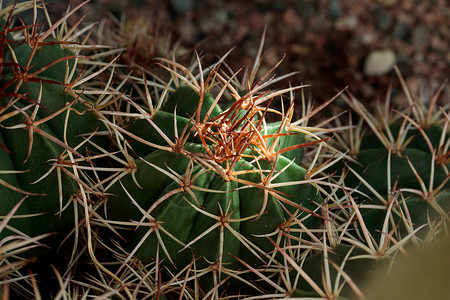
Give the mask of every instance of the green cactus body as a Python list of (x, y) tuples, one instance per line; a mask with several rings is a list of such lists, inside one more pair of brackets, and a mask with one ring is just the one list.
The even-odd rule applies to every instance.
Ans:
[[(365, 224), (376, 241), (381, 237), (383, 227), (391, 198), (398, 202), (394, 204), (390, 219), (393, 224), (399, 224), (398, 229), (401, 236), (405, 236), (411, 233), (412, 228), (417, 228), (421, 225), (447, 218), (450, 207), (448, 172), (449, 168), (448, 149), (448, 128), (445, 124), (446, 120), (440, 119), (423, 121), (420, 116), (414, 113), (409, 115), (398, 113), (403, 117), (394, 122), (395, 118), (387, 114), (384, 120), (370, 113), (358, 101), (346, 99), (348, 103), (366, 122), (372, 131), (356, 143), (361, 147), (354, 155), (354, 160), (346, 163), (351, 169), (345, 179), (345, 185), (364, 195), (364, 203), (365, 207), (361, 210)], [(416, 100), (414, 110), (426, 111), (434, 108), (422, 106)], [(378, 112), (383, 110), (378, 108)], [(432, 115), (431, 110), (428, 115)]]
[[(144, 223), (153, 220), (153, 225), (141, 225), (131, 240), (133, 246), (140, 245), (137, 254), (145, 264), (153, 262), (158, 256), (169, 268), (174, 267), (178, 270), (188, 265), (197, 257), (196, 268), (206, 268), (217, 265), (230, 270), (236, 270), (241, 266), (234, 256), (254, 266), (259, 266), (269, 259), (274, 247), (269, 238), (283, 245), (284, 238), (276, 239), (282, 235), (285, 223), (293, 213), (299, 219), (304, 217), (303, 224), (309, 228), (318, 228), (321, 218), (300, 209), (312, 211), (322, 204), (322, 196), (313, 185), (306, 183), (302, 184), (298, 183), (306, 178), (306, 170), (297, 164), (301, 162), (302, 156), (297, 156), (294, 161), (282, 155), (278, 157), (276, 165), (264, 159), (255, 160), (251, 155), (257, 155), (257, 151), (249, 147), (242, 152), (240, 157), (228, 172), (236, 175), (229, 177), (212, 168), (207, 168), (201, 161), (207, 161), (208, 153), (198, 136), (190, 137), (179, 152), (159, 151), (131, 140), (134, 151), (142, 157), (136, 160), (137, 171), (134, 175), (141, 188), (137, 186), (131, 175), (124, 177), (121, 183), (116, 183), (108, 192), (114, 195), (108, 198), (108, 218), (126, 221), (132, 220), (140, 221), (143, 215), (134, 203), (134, 201), (145, 211), (150, 211), (151, 219), (145, 219)], [(163, 107), (164, 111), (159, 111), (152, 119), (159, 128), (164, 128), (164, 132), (172, 141), (174, 137), (174, 115), (169, 112), (177, 102), (177, 122), (179, 133), (187, 123), (191, 129), (195, 124), (184, 116), (190, 116), (193, 121), (200, 96), (189, 87), (183, 86), (175, 91)], [(127, 128), (129, 132), (140, 136), (144, 135), (146, 140), (155, 143), (161, 142), (161, 136), (154, 136), (155, 130), (145, 120), (139, 120)], [(305, 140), (301, 135), (288, 135), (279, 137), (282, 148), (291, 146)], [(275, 188), (265, 189), (261, 184), (262, 177), (267, 177), (272, 169), (274, 178), (270, 184), (286, 184)], [(205, 93), (200, 120), (204, 117), (214, 100), (211, 95)], [(180, 180), (191, 179), (185, 189), (179, 183), (154, 166), (179, 175)], [(281, 123), (267, 124), (266, 134), (276, 134)], [(225, 113), (217, 106), (212, 111), (211, 120)], [(214, 145), (208, 142), (208, 148), (213, 149)], [(290, 223), (291, 229), (300, 227)], [(230, 161), (224, 161), (221, 166), (225, 166)], [(303, 153), (294, 148), (293, 152)]]
[[(36, 215), (11, 220), (9, 226), (30, 236), (48, 233), (58, 233), (65, 237), (74, 225), (73, 203), (61, 215), (59, 210), (72, 200), (70, 196), (77, 191), (79, 185), (62, 171), (59, 179), (56, 170), (46, 175), (53, 163), (57, 163), (65, 148), (73, 152), (74, 158), (80, 158), (85, 151), (86, 146), (80, 147), (77, 151), (73, 150), (84, 140), (80, 135), (92, 133), (102, 125), (90, 109), (91, 104), (80, 96), (69, 108), (68, 104), (74, 102), (76, 95), (68, 93), (64, 86), (66, 75), (66, 61), (71, 71), (74, 65), (74, 58), (65, 59), (73, 54), (51, 41), (47, 41), (32, 54), (32, 49), (28, 43), (11, 44), (11, 48), (17, 61), (17, 66), (11, 58), (11, 53), (5, 47), (0, 84), (3, 88), (0, 97), (0, 108), (1, 116), (0, 140), (2, 147), (0, 151), (0, 170), (4, 172), (20, 171), (20, 173), (0, 173), (0, 179), (17, 189), (12, 189), (6, 185), (0, 185), (1, 205), (0, 215), (6, 215), (15, 204), (27, 193), (31, 193), (18, 210), (17, 215)], [(52, 247), (58, 247), (62, 239), (54, 237), (43, 242)], [(30, 68), (24, 76), (22, 81), (16, 72), (22, 72), (31, 56)], [(59, 185), (62, 189), (62, 203), (60, 203)], [(10, 235), (10, 231), (4, 230), (2, 236)], [(28, 130), (32, 131), (32, 142), (29, 137)], [(33, 72), (38, 72), (35, 76), (28, 78)], [(68, 120), (66, 125), (67, 111), (70, 111)], [(27, 150), (31, 144), (31, 151)], [(39, 123), (42, 119), (46, 122)], [(24, 126), (28, 122), (29, 127)], [(17, 191), (22, 189), (23, 193)]]
[[(357, 163), (349, 165), (366, 180), (369, 185), (381, 195), (386, 194), (389, 188), (387, 185), (387, 176), (391, 176), (391, 183), (398, 179), (398, 187), (420, 189), (420, 183), (413, 172), (408, 162), (408, 158), (425, 183), (429, 183), (432, 172), (432, 157), (429, 153), (413, 148), (407, 148), (400, 154), (391, 154), (390, 163), (390, 174), (388, 174), (388, 150), (381, 148), (375, 148), (371, 149), (365, 149), (360, 151), (357, 157)], [(437, 165), (433, 173), (434, 181), (439, 184), (447, 177), (443, 168)], [(351, 187), (356, 187), (360, 182), (354, 175), (350, 175), (346, 178), (346, 182)], [(373, 195), (367, 187), (362, 185), (359, 190), (365, 194)]]
[[(329, 250), (326, 256), (322, 251), (309, 257), (302, 263), (302, 270), (318, 285), (325, 284), (323, 281), (324, 276), (329, 280), (332, 288), (341, 287), (339, 299), (354, 299), (359, 298), (352, 289), (350, 285), (346, 284), (342, 287), (346, 280), (339, 272), (344, 272), (348, 278), (351, 278), (356, 286), (366, 282), (371, 279), (377, 269), (388, 266), (391, 261), (391, 259), (377, 260), (368, 256), (366, 251), (356, 246), (351, 246), (344, 244), (340, 244)], [(293, 294), (293, 296), (311, 296), (309, 297), (317, 296), (308, 283), (301, 277), (297, 286), (300, 287)], [(329, 267), (324, 267), (326, 263)]]

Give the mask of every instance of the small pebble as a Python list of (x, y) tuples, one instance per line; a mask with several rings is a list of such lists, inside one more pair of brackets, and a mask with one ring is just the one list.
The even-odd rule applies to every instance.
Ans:
[(388, 49), (386, 50), (374, 51), (369, 54), (365, 61), (364, 68), (364, 73), (369, 76), (380, 76), (386, 74), (391, 71), (393, 67), (396, 62), (396, 58), (395, 54), (393, 50)]
[(332, 20), (336, 20), (340, 17), (341, 13), (341, 7), (340, 0), (330, 0), (328, 8), (328, 12), (330, 17)]
[(395, 24), (393, 31), (393, 36), (396, 38), (406, 40), (410, 31), (410, 26), (406, 23), (399, 21)]
[(317, 12), (316, 3), (312, 1), (298, 1), (297, 0), (296, 5), (297, 10), (302, 17), (308, 19), (318, 14)]
[(424, 26), (418, 25), (420, 26), (415, 27), (412, 32), (412, 41), (413, 45), (418, 46), (424, 46), (427, 44), (428, 40), (428, 32), (426, 27)]
[(358, 24), (358, 17), (355, 15), (347, 15), (349, 16), (342, 17), (337, 20), (335, 25), (337, 29), (342, 30), (355, 30)]
[(387, 11), (380, 9), (381, 10), (377, 10), (375, 14), (375, 18), (377, 27), (381, 30), (384, 31), (388, 30), (391, 26), (393, 21), (393, 17), (391, 13)]
[(172, 7), (178, 14), (182, 14), (188, 11), (193, 7), (193, 3), (192, 0), (170, 0)]
[(397, 4), (398, 1), (396, 0), (378, 0), (378, 4), (379, 3), (384, 6), (388, 7), (395, 6), (393, 5)]

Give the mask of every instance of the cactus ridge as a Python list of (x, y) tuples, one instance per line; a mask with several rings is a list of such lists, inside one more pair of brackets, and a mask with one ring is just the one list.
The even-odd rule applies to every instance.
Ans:
[[(14, 290), (21, 294), (32, 295), (28, 288), (34, 285), (30, 281), (36, 281), (36, 275), (29, 275), (19, 269), (32, 262), (28, 267), (38, 271), (40, 280), (51, 272), (49, 259), (55, 267), (67, 268), (76, 258), (80, 232), (78, 227), (83, 218), (82, 202), (79, 188), (81, 184), (87, 188), (82, 170), (93, 168), (92, 161), (96, 159), (94, 152), (98, 147), (105, 147), (107, 137), (97, 137), (96, 133), (105, 129), (95, 108), (96, 103), (87, 95), (103, 92), (92, 84), (87, 88), (79, 86), (97, 74), (78, 73), (79, 66), (90, 59), (79, 53), (84, 45), (77, 43), (74, 31), (77, 25), (70, 29), (65, 21), (85, 4), (79, 5), (53, 24), (49, 21), (48, 29), (37, 20), (39, 9), (45, 9), (45, 5), (34, 1), (9, 5), (0, 10), (0, 51), (1, 55), (0, 74), (0, 213), (2, 220), (0, 239), (7, 255), (2, 256), (2, 262), (11, 266), (12, 272), (2, 273), (5, 285), (11, 284)], [(33, 13), (33, 24), (25, 25), (16, 15), (29, 10)], [(53, 284), (44, 281), (41, 286), (44, 290)], [(88, 190), (94, 194), (99, 192)]]

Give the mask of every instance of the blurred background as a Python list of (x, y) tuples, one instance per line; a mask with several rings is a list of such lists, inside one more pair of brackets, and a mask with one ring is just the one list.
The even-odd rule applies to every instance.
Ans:
[[(293, 84), (312, 84), (307, 93), (315, 100), (324, 101), (333, 96), (337, 90), (349, 85), (349, 91), (363, 101), (383, 100), (390, 82), (394, 84), (393, 95), (394, 101), (399, 84), (392, 66), (396, 64), (414, 95), (432, 95), (448, 78), (450, 67), (450, 8), (447, 0), (258, 0), (249, 1), (233, 0), (120, 0), (93, 0), (84, 7), (90, 10), (86, 18), (88, 22), (96, 22), (103, 31), (102, 41), (129, 48), (122, 60), (142, 65), (151, 64), (151, 58), (167, 54), (169, 49), (176, 47), (177, 60), (191, 61), (194, 48), (203, 55), (203, 60), (212, 62), (232, 48), (236, 47), (226, 61), (235, 70), (252, 63), (258, 49), (263, 32), (266, 26), (265, 54), (261, 63), (260, 74), (274, 66), (285, 55), (283, 62), (275, 72), (277, 76), (299, 70), (300, 74), (288, 79)], [(67, 8), (69, 1), (55, 1), (47, 7), (59, 17)], [(447, 84), (440, 98), (440, 104), (450, 103), (450, 88)], [(70, 1), (72, 7), (83, 1)], [(285, 81), (279, 84), (285, 88), (289, 83)]]

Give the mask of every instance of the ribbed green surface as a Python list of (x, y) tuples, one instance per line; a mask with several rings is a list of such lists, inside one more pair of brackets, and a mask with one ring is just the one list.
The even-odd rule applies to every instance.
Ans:
[[(50, 116), (75, 99), (65, 92), (63, 84), (66, 73), (66, 59), (35, 75), (30, 81), (21, 83), (20, 88), (16, 91), (19, 80), (14, 74), (13, 68), (4, 66), (2, 70), (0, 85), (6, 88), (0, 101), (0, 107), (6, 107), (13, 98), (8, 93), (22, 94), (26, 99), (20, 99), (3, 112), (2, 116), (18, 113), (2, 121), (0, 129), (1, 143), (8, 150), (0, 149), (0, 171), (25, 171), (17, 174), (0, 174), (0, 178), (15, 187), (30, 193), (40, 194), (37, 196), (29, 196), (15, 215), (37, 214), (41, 215), (11, 220), (9, 226), (31, 237), (46, 233), (58, 233), (57, 237), (53, 236), (42, 242), (54, 248), (58, 247), (63, 239), (74, 226), (73, 204), (69, 204), (66, 210), (60, 215), (60, 205), (64, 206), (71, 201), (70, 196), (77, 191), (78, 186), (73, 179), (61, 172), (62, 199), (64, 203), (60, 204), (58, 178), (55, 169), (38, 183), (33, 183), (47, 173), (64, 150), (60, 145), (36, 132), (33, 132), (32, 148), (28, 159), (26, 160), (30, 141), (27, 130), (23, 128), (12, 129), (6, 128), (22, 124), (26, 121), (25, 114), (31, 117), (38, 106), (35, 122)], [(68, 122), (65, 128), (66, 111), (38, 125), (39, 129), (63, 143), (67, 141), (68, 145), (73, 148), (84, 140), (80, 135), (92, 133), (102, 125), (97, 119), (94, 113), (87, 110), (88, 106), (82, 103), (84, 99), (80, 97), (77, 103), (71, 107)], [(28, 72), (29, 75), (56, 60), (73, 54), (57, 45), (43, 45), (38, 48), (34, 54), (30, 64), (31, 68)], [(0, 184), (1, 207), (0, 215), (6, 215), (17, 202), (25, 196)], [(30, 46), (25, 43), (20, 45), (15, 44), (12, 48), (20, 66), (24, 68), (32, 52)], [(5, 63), (11, 62), (10, 51), (5, 51)], [(5, 229), (0, 235), (4, 237), (13, 233)], [(77, 151), (84, 154), (86, 145)], [(74, 63), (72, 58), (68, 63), (71, 69)]]
[[(221, 263), (222, 267), (235, 270), (242, 266), (234, 256), (254, 266), (261, 266), (275, 248), (268, 238), (276, 240), (279, 228), (297, 209), (288, 203), (284, 203), (259, 187), (252, 186), (245, 182), (261, 184), (261, 169), (265, 177), (273, 166), (268, 161), (262, 160), (256, 162), (250, 158), (243, 158), (234, 165), (233, 172), (247, 171), (237, 175), (238, 181), (226, 181), (218, 174), (195, 162), (191, 163), (188, 157), (181, 154), (158, 150), (133, 142), (133, 148), (142, 158), (137, 160), (136, 180), (142, 188), (137, 186), (130, 175), (124, 177), (120, 183), (116, 183), (108, 192), (114, 195), (108, 198), (108, 214), (110, 219), (141, 221), (143, 214), (136, 207), (136, 203), (146, 212), (154, 203), (159, 202), (135, 233), (124, 233), (133, 247), (140, 245), (137, 253), (145, 265), (158, 259), (170, 268), (182, 269), (196, 259), (196, 268), (204, 268), (215, 263)], [(298, 205), (313, 210), (322, 204), (323, 198), (311, 184), (297, 182), (305, 179), (306, 171), (300, 165), (302, 151), (297, 151), (298, 156), (294, 161), (282, 155), (278, 160), (274, 175), (282, 171), (271, 183), (285, 183), (286, 186), (276, 188), (279, 195)], [(183, 117), (195, 113), (199, 96), (188, 87), (180, 87), (169, 99), (162, 110), (169, 110), (177, 106), (177, 123), (179, 132), (190, 119)], [(128, 127), (129, 131), (161, 146), (168, 145), (147, 121), (139, 120)], [(160, 111), (151, 119), (173, 141), (174, 123), (174, 115), (168, 111)], [(190, 191), (180, 189), (180, 184), (149, 164), (154, 164), (168, 172), (174, 171), (182, 180), (187, 177), (194, 181)], [(192, 134), (184, 148), (192, 156), (206, 155), (204, 148)], [(310, 228), (318, 228), (321, 219), (300, 210), (297, 215), (297, 219), (305, 218), (303, 224)], [(301, 134), (280, 137), (281, 148), (301, 143), (305, 139)], [(202, 108), (203, 116), (214, 99), (207, 93)], [(281, 123), (267, 124), (267, 134), (276, 134)], [(159, 222), (158, 234), (148, 224), (151, 220)], [(222, 215), (230, 218), (225, 226), (219, 219)], [(217, 106), (213, 111), (217, 117), (223, 111)], [(284, 239), (278, 242), (283, 245)], [(260, 218), (255, 217), (262, 212)], [(199, 190), (194, 187), (208, 190)]]
[[(412, 138), (411, 142), (399, 153), (391, 153), (384, 147), (375, 134), (369, 134), (363, 139), (362, 148), (355, 157), (356, 161), (347, 163), (359, 176), (349, 171), (345, 179), (345, 186), (358, 189), (358, 194), (353, 195), (355, 199), (370, 207), (362, 207), (361, 212), (366, 226), (372, 236), (378, 241), (381, 237), (384, 224), (388, 207), (388, 200), (394, 197), (399, 203), (395, 204), (389, 216), (390, 224), (398, 224), (397, 231), (403, 236), (409, 235), (411, 223), (414, 228), (427, 223), (440, 221), (442, 217), (450, 211), (450, 184), (447, 177), (445, 166), (436, 161), (422, 135), (418, 130), (410, 130), (406, 136)], [(424, 130), (433, 148), (437, 150), (443, 130), (435, 126)], [(398, 124), (393, 124), (390, 129), (396, 139), (399, 129)], [(382, 203), (376, 193), (384, 199), (387, 203)], [(422, 193), (425, 186), (426, 193), (433, 192), (427, 196)], [(339, 165), (335, 170), (340, 171), (343, 165)], [(447, 169), (450, 164), (446, 164)], [(417, 235), (421, 235), (420, 231)]]

